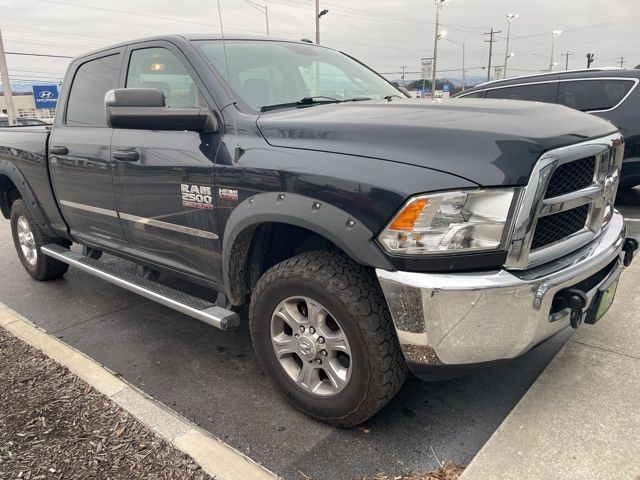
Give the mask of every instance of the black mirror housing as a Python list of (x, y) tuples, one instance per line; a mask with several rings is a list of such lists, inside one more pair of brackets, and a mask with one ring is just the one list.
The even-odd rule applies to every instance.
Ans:
[(179, 131), (194, 131), (206, 133), (214, 133), (218, 131), (218, 123), (210, 111), (199, 107), (185, 108), (170, 108), (166, 106), (164, 94), (161, 90), (151, 88), (111, 89), (105, 96), (105, 105), (107, 124), (110, 128)]

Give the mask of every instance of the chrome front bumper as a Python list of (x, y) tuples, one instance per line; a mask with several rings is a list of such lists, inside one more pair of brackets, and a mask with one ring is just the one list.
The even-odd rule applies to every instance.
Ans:
[[(558, 260), (525, 271), (508, 271), (503, 269), (489, 272), (459, 273), (423, 273), (377, 270), (377, 275), (392, 316), (403, 352), (410, 365), (457, 366), (485, 363), (517, 357), (567, 327), (569, 323), (569, 310), (552, 313), (552, 303), (556, 293), (601, 273), (606, 268), (611, 268), (613, 276), (623, 269), (622, 260), (626, 229), (622, 215), (615, 212), (606, 230), (590, 244)], [(603, 280), (586, 293), (590, 303)]]

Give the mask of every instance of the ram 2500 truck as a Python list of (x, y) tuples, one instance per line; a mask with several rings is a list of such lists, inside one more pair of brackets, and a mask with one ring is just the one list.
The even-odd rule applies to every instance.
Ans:
[[(338, 425), (354, 425), (369, 418), (396, 394), (409, 370), (423, 378), (440, 378), (519, 356), (565, 328), (598, 322), (611, 304), (622, 269), (631, 263), (638, 242), (627, 237), (623, 218), (614, 208), (624, 142), (611, 123), (561, 106), (523, 102), (469, 100), (442, 102), (412, 101), (376, 73), (344, 53), (302, 42), (204, 36), (167, 36), (121, 44), (73, 59), (65, 78), (53, 128), (27, 127), (0, 129), (0, 208), (11, 223), (16, 250), (26, 271), (36, 280), (55, 280), (73, 266), (222, 329), (235, 327), (242, 320), (233, 309), (249, 303), (249, 325), (256, 356), (286, 398), (309, 416)], [(204, 299), (159, 283), (158, 272), (168, 272), (211, 289), (211, 298)], [(99, 260), (104, 251), (140, 265), (138, 276)]]

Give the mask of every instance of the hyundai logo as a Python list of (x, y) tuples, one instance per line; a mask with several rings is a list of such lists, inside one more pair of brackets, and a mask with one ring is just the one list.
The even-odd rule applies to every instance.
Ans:
[(41, 91), (39, 95), (40, 99), (47, 100), (47, 99), (51, 99), (53, 96), (53, 92), (49, 91)]

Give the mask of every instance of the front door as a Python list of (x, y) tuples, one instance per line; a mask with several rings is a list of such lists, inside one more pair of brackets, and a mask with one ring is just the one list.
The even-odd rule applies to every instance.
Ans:
[(73, 65), (76, 70), (69, 90), (63, 93), (66, 97), (66, 111), (58, 120), (49, 141), (49, 158), (52, 184), (63, 215), (74, 237), (89, 243), (118, 249), (127, 243), (118, 217), (112, 178), (113, 165), (110, 149), (113, 130), (107, 127), (104, 102), (106, 92), (117, 87), (124, 53), (123, 49), (113, 51), (85, 60), (79, 66)]
[[(214, 177), (214, 156), (219, 138), (217, 134), (202, 134), (186, 131), (161, 131), (122, 129), (114, 129), (112, 144), (112, 155), (116, 165), (114, 178), (117, 201), (124, 232), (134, 252), (151, 263), (200, 277), (216, 283), (221, 283), (220, 243), (218, 237), (215, 204)], [(134, 47), (130, 52), (126, 78), (126, 88), (158, 88), (165, 94), (167, 107), (185, 107), (208, 106), (202, 94), (202, 86), (195, 81), (193, 70), (181, 53), (171, 44), (154, 42)]]

